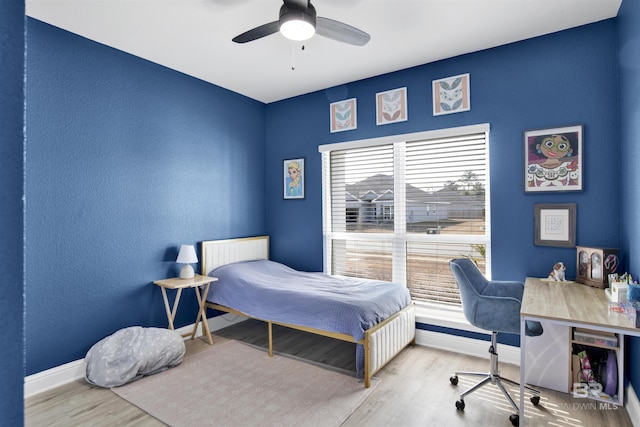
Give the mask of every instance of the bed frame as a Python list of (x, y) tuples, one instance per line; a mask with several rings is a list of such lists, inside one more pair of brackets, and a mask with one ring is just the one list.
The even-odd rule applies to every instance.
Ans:
[[(364, 387), (370, 387), (372, 376), (409, 344), (415, 344), (415, 312), (412, 304), (382, 322), (365, 331), (365, 337), (357, 343), (364, 346)], [(269, 259), (269, 236), (264, 236), (201, 242), (201, 275), (208, 275), (214, 268), (228, 263), (260, 259)], [(273, 324), (324, 336), (349, 342), (354, 342), (354, 338), (350, 335), (302, 326), (275, 322), (268, 319), (256, 319), (266, 322), (268, 326), (268, 346), (269, 356), (273, 356)], [(206, 307), (247, 317), (252, 317), (233, 309), (206, 301)]]

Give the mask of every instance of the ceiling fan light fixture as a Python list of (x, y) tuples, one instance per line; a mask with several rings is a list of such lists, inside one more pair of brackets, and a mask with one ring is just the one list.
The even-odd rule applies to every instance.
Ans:
[(302, 41), (310, 39), (315, 33), (315, 29), (313, 25), (307, 21), (294, 19), (282, 23), (280, 27), (280, 31), (284, 37), (290, 40), (297, 41)]
[(310, 39), (315, 34), (316, 20), (316, 13), (315, 9), (310, 3), (305, 11), (298, 8), (290, 7), (285, 2), (280, 11), (279, 21), (280, 23), (280, 32), (287, 39), (295, 41), (302, 41)]
[(278, 19), (255, 27), (233, 38), (231, 42), (240, 43), (247, 43), (280, 32), (283, 37), (295, 41), (304, 41), (311, 38), (315, 34), (333, 40), (356, 46), (365, 46), (371, 38), (366, 32), (342, 22), (327, 18), (317, 16), (316, 11), (310, 0), (283, 0)]

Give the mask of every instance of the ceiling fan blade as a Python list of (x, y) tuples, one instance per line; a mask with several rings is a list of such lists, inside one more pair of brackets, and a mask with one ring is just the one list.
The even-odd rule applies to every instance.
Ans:
[(238, 43), (246, 43), (278, 32), (280, 26), (279, 21), (275, 21), (257, 27), (247, 31), (233, 38), (232, 41)]
[(370, 35), (365, 32), (347, 24), (327, 18), (321, 17), (316, 17), (316, 34), (329, 38), (333, 40), (359, 46), (363, 46), (367, 44), (370, 39)]

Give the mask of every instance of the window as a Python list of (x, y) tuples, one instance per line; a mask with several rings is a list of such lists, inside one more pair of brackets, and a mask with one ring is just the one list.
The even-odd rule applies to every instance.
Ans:
[(399, 282), (407, 285), (415, 302), (452, 306), (461, 306), (458, 290), (448, 265), (450, 259), (464, 256), (473, 258), (483, 272), (490, 271), (490, 241), (488, 124), (367, 140), (339, 143), (320, 146), (323, 165), (323, 222), (325, 241), (325, 271), (334, 274)]

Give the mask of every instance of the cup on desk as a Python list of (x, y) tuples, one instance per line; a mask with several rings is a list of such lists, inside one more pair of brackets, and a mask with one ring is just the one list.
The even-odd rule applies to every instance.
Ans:
[(627, 301), (627, 282), (611, 282), (611, 301), (614, 302), (619, 302), (619, 303)]

